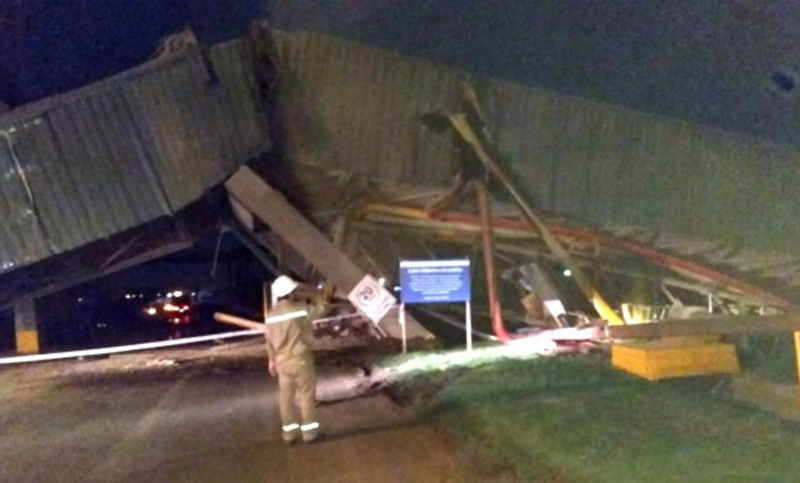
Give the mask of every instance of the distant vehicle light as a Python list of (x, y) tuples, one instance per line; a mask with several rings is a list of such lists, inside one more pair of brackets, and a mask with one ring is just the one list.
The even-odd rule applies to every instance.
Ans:
[(163, 306), (163, 310), (166, 312), (177, 312), (181, 313), (185, 312), (189, 310), (189, 306), (187, 305), (176, 305), (172, 303), (167, 303)]
[(172, 295), (177, 298), (177, 297), (181, 297), (183, 296), (183, 292), (179, 290), (175, 290), (177, 291), (172, 292)]
[(188, 317), (184, 316), (178, 316), (180, 317), (175, 317), (171, 318), (168, 320), (171, 324), (176, 325), (180, 325), (189, 324), (191, 321)]
[(146, 313), (151, 316), (153, 316), (157, 314), (157, 309), (152, 307), (150, 307), (146, 309)]

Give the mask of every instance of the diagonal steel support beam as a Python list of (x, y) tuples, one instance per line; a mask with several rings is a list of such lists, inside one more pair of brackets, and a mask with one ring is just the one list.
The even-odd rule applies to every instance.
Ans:
[(518, 206), (523, 216), (540, 235), (547, 246), (551, 251), (574, 275), (575, 280), (581, 290), (593, 305), (601, 317), (612, 325), (624, 325), (623, 320), (616, 314), (603, 297), (541, 219), (528, 205), (519, 191), (484, 147), (479, 137), (474, 131), (463, 114), (455, 114), (447, 117), (455, 130), (472, 149), (488, 171), (506, 190)]

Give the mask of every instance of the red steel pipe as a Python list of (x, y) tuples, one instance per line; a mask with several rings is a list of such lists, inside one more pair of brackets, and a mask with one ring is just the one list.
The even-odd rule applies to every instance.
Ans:
[[(639, 256), (667, 269), (684, 273), (699, 279), (715, 283), (771, 305), (793, 312), (799, 312), (800, 308), (797, 304), (782, 298), (760, 287), (743, 281), (706, 266), (675, 256), (664, 253), (656, 249), (633, 242), (615, 239), (588, 229), (568, 226), (545, 220), (546, 225), (557, 238), (568, 238), (582, 242), (594, 244)], [(427, 215), (423, 210), (407, 207), (398, 207), (386, 205), (370, 205), (365, 207), (362, 213), (373, 212), (384, 212), (415, 219), (429, 219), (456, 222), (480, 226), (480, 218), (473, 214), (449, 211), (439, 213), (432, 217)], [(493, 227), (532, 232), (529, 223), (523, 220), (510, 218), (493, 218), (492, 223)]]
[[(665, 268), (687, 272), (695, 276), (721, 285), (733, 289), (769, 304), (791, 311), (799, 311), (800, 307), (755, 285), (747, 283), (708, 267), (674, 256), (666, 254), (655, 249), (625, 240), (618, 240), (586, 229), (566, 226), (553, 223), (548, 220), (547, 225), (552, 233), (560, 238), (570, 238), (584, 242), (595, 243), (610, 248), (637, 255)], [(444, 212), (434, 216), (435, 219), (475, 224), (479, 222), (475, 216), (467, 213), (449, 212)], [(524, 230), (530, 230), (529, 225), (526, 221), (506, 218), (496, 218), (493, 225), (497, 227)]]
[(497, 278), (497, 273), (495, 263), (495, 253), (494, 248), (492, 216), (485, 185), (481, 180), (475, 180), (472, 183), (477, 196), (477, 200), (480, 216), (480, 222), (482, 230), (483, 250), (491, 317), (493, 330), (498, 339), (504, 342), (509, 340), (510, 338), (504, 327), (501, 307), (498, 295)]

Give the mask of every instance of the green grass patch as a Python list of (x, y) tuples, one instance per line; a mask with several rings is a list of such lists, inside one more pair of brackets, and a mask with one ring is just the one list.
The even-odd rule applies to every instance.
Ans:
[[(800, 427), (759, 411), (740, 406), (709, 394), (704, 385), (679, 382), (652, 383), (639, 380), (611, 368), (603, 357), (593, 355), (522, 360), (504, 359), (476, 364), (466, 371), (463, 367), (431, 398), (427, 415), (473, 447), (479, 447), (492, 464), (504, 467), (524, 481), (625, 482), (800, 482)], [(419, 381), (428, 377), (420, 368), (413, 375)], [(442, 374), (439, 370), (433, 377), (441, 384)]]
[(468, 352), (462, 349), (428, 352), (414, 352), (404, 355), (396, 355), (377, 361), (376, 366), (379, 370), (384, 370), (391, 374), (395, 380), (407, 380), (420, 376), (429, 377), (434, 373), (463, 368), (474, 368), (506, 360), (531, 360), (540, 358), (541, 354), (537, 353), (527, 346), (512, 347), (512, 346), (494, 343), (483, 343), (475, 346), (473, 352)]

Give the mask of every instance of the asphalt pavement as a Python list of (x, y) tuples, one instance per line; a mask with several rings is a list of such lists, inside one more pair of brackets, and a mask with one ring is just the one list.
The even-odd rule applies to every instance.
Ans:
[[(246, 345), (131, 355), (96, 361), (73, 361), (0, 369), (0, 482), (295, 482), (454, 482), (486, 480), (456, 443), (433, 427), (419, 421), (411, 410), (397, 407), (383, 395), (351, 399), (357, 372), (352, 368), (321, 367), (321, 395), (329, 401), (320, 408), (327, 439), (312, 445), (284, 446), (279, 439), (275, 381), (267, 377), (260, 346)], [(335, 403), (337, 390), (347, 399)]]

